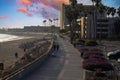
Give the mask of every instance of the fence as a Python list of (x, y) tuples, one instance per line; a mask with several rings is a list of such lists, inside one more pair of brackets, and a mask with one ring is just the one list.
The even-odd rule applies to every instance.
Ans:
[(1, 79), (0, 80), (19, 80), (23, 78), (27, 75), (32, 72), (36, 69), (39, 68), (39, 67), (51, 54), (54, 50), (53, 49), (53, 41), (52, 39), (51, 44), (47, 52), (36, 59), (30, 63), (26, 65), (18, 70), (14, 72), (13, 72), (10, 74)]

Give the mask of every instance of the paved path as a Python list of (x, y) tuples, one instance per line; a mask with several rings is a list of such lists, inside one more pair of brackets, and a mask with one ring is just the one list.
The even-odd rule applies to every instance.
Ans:
[(58, 41), (60, 45), (60, 47), (59, 51), (54, 54), (57, 56), (53, 57), (50, 57), (39, 69), (32, 73), (24, 79), (21, 80), (83, 80), (83, 69), (81, 67), (81, 61), (79, 53), (68, 41), (64, 39), (58, 38)]

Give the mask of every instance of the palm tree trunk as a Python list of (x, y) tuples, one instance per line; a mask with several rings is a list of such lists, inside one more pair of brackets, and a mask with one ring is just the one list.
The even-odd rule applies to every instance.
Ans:
[(95, 6), (93, 1), (93, 29), (94, 33), (92, 35), (92, 39), (95, 39)]
[(71, 33), (70, 36), (70, 41), (72, 45), (73, 43), (73, 25), (74, 19), (71, 23), (71, 27), (70, 30), (71, 28), (70, 33)]

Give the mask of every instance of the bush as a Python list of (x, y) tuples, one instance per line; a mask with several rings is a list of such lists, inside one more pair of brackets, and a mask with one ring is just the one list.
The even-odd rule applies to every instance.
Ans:
[(84, 45), (85, 43), (85, 41), (80, 39), (76, 41), (76, 44), (80, 45)]
[(92, 40), (87, 40), (85, 43), (86, 46), (97, 46), (98, 44), (96, 41)]
[(85, 41), (80, 39), (77, 39), (74, 44), (80, 45), (84, 45), (85, 43)]
[(82, 64), (82, 66), (83, 68), (88, 70), (95, 71), (97, 69), (101, 69), (103, 71), (108, 71), (113, 70), (113, 65), (109, 62), (107, 60), (98, 58), (88, 58), (90, 59), (85, 59)]
[(99, 56), (103, 56), (103, 53), (94, 51), (94, 52), (89, 51), (84, 53), (83, 54), (82, 58), (85, 59), (87, 59), (91, 56), (95, 55)]
[(83, 54), (87, 51), (89, 51), (89, 49), (87, 48), (82, 48), (80, 49), (81, 57), (83, 57)]
[(90, 51), (102, 52), (102, 50), (98, 48), (92, 48)]
[(65, 33), (66, 31), (67, 30), (63, 29), (59, 31), (61, 33)]

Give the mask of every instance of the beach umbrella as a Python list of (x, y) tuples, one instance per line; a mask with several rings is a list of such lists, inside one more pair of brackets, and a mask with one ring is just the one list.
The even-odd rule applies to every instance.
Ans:
[(102, 71), (109, 71), (114, 69), (113, 65), (109, 62), (106, 60), (105, 60), (98, 58), (87, 58), (89, 59), (85, 59), (82, 63), (82, 67), (87, 70), (94, 71), (98, 70), (99, 69)]

